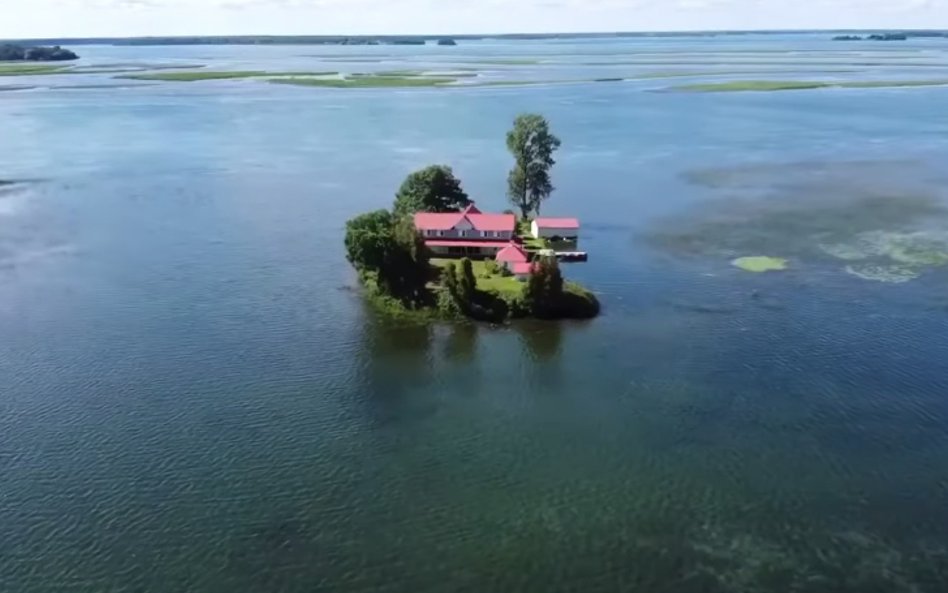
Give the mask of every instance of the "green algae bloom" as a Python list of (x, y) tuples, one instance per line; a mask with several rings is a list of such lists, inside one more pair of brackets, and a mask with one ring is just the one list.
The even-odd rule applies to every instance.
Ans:
[(731, 264), (745, 271), (760, 273), (761, 272), (785, 270), (787, 267), (787, 260), (783, 258), (779, 258), (766, 256), (750, 256), (734, 259)]
[(845, 267), (846, 272), (866, 280), (881, 282), (898, 284), (907, 282), (918, 278), (920, 274), (917, 268), (905, 265), (884, 265), (854, 264)]
[(875, 257), (887, 257), (903, 264), (936, 266), (948, 264), (948, 237), (942, 233), (924, 232), (893, 232), (878, 230), (859, 233), (849, 243), (821, 244), (820, 248), (829, 255), (846, 260), (857, 260)]

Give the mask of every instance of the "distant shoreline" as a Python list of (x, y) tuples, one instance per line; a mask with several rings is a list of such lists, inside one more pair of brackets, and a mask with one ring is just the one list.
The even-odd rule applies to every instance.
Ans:
[(622, 32), (529, 33), (473, 34), (373, 35), (216, 35), (124, 37), (11, 39), (0, 43), (19, 43), (57, 45), (132, 45), (324, 45), (418, 45), (423, 44), (438, 45), (439, 40), (474, 41), (491, 39), (508, 40), (606, 39), (617, 38), (711, 37), (720, 36), (859, 33), (866, 34), (902, 33), (911, 38), (948, 38), (948, 29), (815, 29), (809, 30), (789, 29), (785, 30), (750, 30)]

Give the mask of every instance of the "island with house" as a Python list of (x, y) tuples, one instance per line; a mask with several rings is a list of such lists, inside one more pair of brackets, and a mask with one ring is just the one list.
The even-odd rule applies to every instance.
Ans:
[(436, 164), (409, 175), (397, 193), (394, 208), (359, 215), (347, 223), (345, 240), (347, 257), (357, 271), (368, 295), (385, 309), (399, 313), (410, 312), (444, 318), (468, 318), (495, 322), (513, 318), (532, 317), (547, 319), (595, 317), (601, 308), (595, 295), (579, 285), (563, 278), (560, 262), (586, 261), (587, 253), (578, 249), (580, 223), (576, 218), (538, 216), (539, 207), (553, 191), (548, 170), (555, 162), (551, 156), (561, 142), (549, 132), (547, 121), (537, 114), (518, 117), (506, 141), (517, 162), (508, 177), (508, 199), (520, 211), (486, 212), (470, 200), (450, 167)]

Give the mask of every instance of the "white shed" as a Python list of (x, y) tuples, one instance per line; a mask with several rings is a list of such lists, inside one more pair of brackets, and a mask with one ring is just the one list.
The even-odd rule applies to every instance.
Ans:
[(575, 218), (562, 218), (538, 217), (531, 222), (531, 233), (535, 238), (554, 239), (573, 241), (578, 240), (579, 226), (579, 221)]

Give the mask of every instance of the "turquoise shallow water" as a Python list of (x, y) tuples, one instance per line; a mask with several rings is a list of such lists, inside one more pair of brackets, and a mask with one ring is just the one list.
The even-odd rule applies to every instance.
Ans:
[[(947, 229), (944, 208), (948, 126), (944, 89), (878, 89), (736, 94), (667, 94), (656, 82), (458, 90), (337, 91), (227, 81), (111, 89), (44, 89), (0, 93), (0, 178), (20, 181), (0, 191), (0, 591), (423, 591), (940, 592), (948, 586), (948, 334), (945, 268), (929, 267), (904, 285), (866, 281), (817, 247), (870, 230), (937, 233)], [(588, 323), (416, 327), (379, 320), (360, 300), (341, 248), (343, 221), (361, 210), (386, 206), (404, 174), (431, 161), (451, 163), (480, 205), (500, 210), (508, 161), (502, 136), (515, 114), (542, 111), (564, 141), (548, 213), (580, 216), (591, 261), (565, 270), (600, 294), (605, 314)], [(218, 67), (319, 67), (326, 54), (389, 53), (393, 68), (420, 61), (550, 56), (558, 61), (635, 60), (648, 50), (666, 61), (687, 52), (712, 56), (729, 69), (728, 52), (786, 52), (806, 71), (830, 52), (942, 55), (933, 41), (839, 46), (811, 36), (482, 44), (458, 57), (444, 49), (279, 47), (85, 48), (86, 62), (205, 63)], [(753, 276), (729, 266), (730, 258), (759, 252), (791, 260), (786, 273)], [(547, 68), (586, 77), (598, 67), (514, 65), (510, 76), (548, 79)], [(68, 76), (10, 79), (15, 83), (55, 86)], [(887, 65), (893, 79), (919, 76), (912, 66)]]

